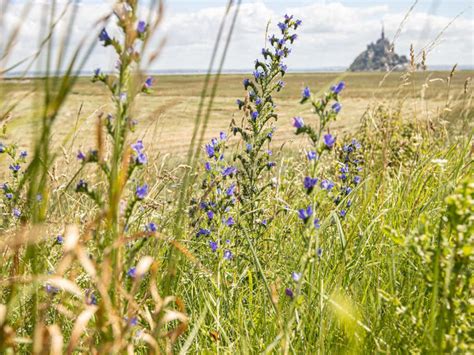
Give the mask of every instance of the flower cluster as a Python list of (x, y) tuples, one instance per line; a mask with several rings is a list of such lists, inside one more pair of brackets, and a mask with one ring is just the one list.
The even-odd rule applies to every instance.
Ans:
[(197, 218), (195, 224), (196, 228), (196, 236), (200, 238), (204, 237), (208, 239), (208, 246), (212, 252), (216, 252), (222, 247), (224, 259), (230, 260), (233, 256), (230, 248), (232, 243), (229, 238), (224, 242), (220, 237), (224, 234), (229, 235), (235, 223), (234, 217), (232, 215), (232, 209), (236, 202), (236, 188), (235, 177), (237, 173), (237, 167), (228, 164), (224, 157), (224, 152), (227, 139), (227, 135), (221, 131), (219, 138), (213, 138), (204, 148), (207, 158), (204, 164), (205, 177), (202, 183), (203, 195), (199, 201), (193, 199), (193, 205), (191, 209), (191, 214)]
[(247, 94), (244, 100), (237, 100), (237, 105), (244, 113), (246, 120), (241, 127), (233, 126), (233, 133), (241, 135), (245, 149), (242, 153), (237, 155), (237, 159), (241, 162), (241, 168), (239, 172), (243, 199), (254, 200), (256, 195), (260, 195), (262, 187), (257, 185), (262, 172), (275, 166), (275, 162), (272, 159), (272, 152), (264, 148), (264, 144), (271, 141), (275, 129), (273, 125), (277, 118), (275, 111), (276, 106), (273, 100), (272, 94), (281, 90), (286, 84), (281, 80), (288, 68), (283, 62), (291, 52), (289, 45), (293, 43), (298, 36), (291, 32), (301, 26), (301, 21), (295, 19), (291, 16), (286, 15), (283, 21), (277, 24), (281, 34), (270, 36), (268, 40), (270, 46), (262, 49), (263, 60), (257, 59), (255, 63), (255, 68), (252, 79), (247, 78), (242, 82)]

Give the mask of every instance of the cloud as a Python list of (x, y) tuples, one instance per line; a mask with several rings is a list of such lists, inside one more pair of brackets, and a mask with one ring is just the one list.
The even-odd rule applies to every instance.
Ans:
[[(337, 2), (318, 3), (309, 5), (298, 6), (293, 3), (285, 11), (303, 20), (303, 24), (288, 64), (290, 68), (298, 69), (337, 66), (348, 66), (355, 57), (365, 48), (368, 43), (376, 40), (380, 34), (381, 22), (384, 22), (387, 36), (392, 39), (405, 15), (401, 12), (391, 12), (389, 7), (382, 5), (350, 6)], [(168, 12), (159, 33), (154, 39), (157, 44), (160, 38), (167, 38), (167, 44), (156, 64), (152, 69), (203, 69), (207, 67), (216, 36), (225, 10), (224, 6), (203, 8), (193, 12)], [(229, 69), (249, 69), (265, 43), (265, 29), (270, 20), (270, 31), (275, 31), (279, 19), (283, 14), (277, 12), (268, 2), (254, 1), (243, 4), (240, 9), (225, 65)], [(441, 40), (430, 54), (428, 64), (473, 64), (473, 40), (468, 38), (473, 33), (474, 21), (472, 14), (467, 13), (455, 21), (444, 33)], [(396, 51), (401, 54), (407, 54), (411, 43), (419, 50), (430, 43), (447, 25), (452, 19), (446, 16), (432, 15), (415, 9), (404, 26), (396, 43)], [(10, 63), (31, 54), (37, 42), (38, 32), (41, 27), (43, 1), (36, 1), (27, 18), (21, 16), (21, 5), (13, 4), (6, 16), (6, 29), (14, 29), (13, 24), (22, 21), (23, 25)], [(112, 1), (96, 3), (91, 0), (80, 5), (76, 24), (68, 35), (70, 48), (78, 45), (82, 36), (96, 33), (93, 25), (98, 19), (109, 11)], [(87, 65), (87, 69), (91, 70), (96, 67), (113, 68), (114, 60), (110, 49), (97, 46)], [(64, 19), (57, 27), (62, 34), (66, 29)]]

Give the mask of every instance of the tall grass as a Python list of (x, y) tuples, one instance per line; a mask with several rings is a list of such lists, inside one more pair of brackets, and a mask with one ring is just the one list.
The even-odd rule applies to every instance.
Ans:
[[(462, 92), (453, 93), (450, 84), (457, 71), (447, 74), (444, 109), (434, 116), (425, 109), (424, 96), (431, 82), (415, 83), (413, 73), (419, 64), (415, 58), (391, 104), (374, 102), (361, 120), (361, 126), (346, 136), (334, 132), (332, 124), (344, 104), (344, 85), (303, 90), (301, 103), (310, 103), (315, 115), (295, 118), (295, 134), (308, 137), (305, 150), (282, 150), (271, 145), (278, 109), (273, 106), (272, 92), (284, 86), (276, 79), (287, 70), (281, 64), (285, 43), (291, 39), (287, 28), (301, 25), (287, 15), (279, 25), (283, 41), (273, 37), (262, 53), (271, 60), (256, 63), (255, 83), (244, 80), (245, 98), (238, 101), (243, 120), (202, 148), (203, 139), (219, 83), (219, 75), (206, 75), (191, 143), (184, 165), (167, 169), (163, 161), (150, 162), (149, 147), (130, 139), (135, 126), (135, 96), (148, 94), (156, 83), (143, 72), (157, 57), (162, 46), (151, 48), (154, 31), (158, 31), (165, 12), (162, 2), (119, 1), (109, 15), (97, 22), (93, 36), (85, 36), (80, 46), (71, 50), (70, 62), (63, 61), (69, 49), (63, 36), (57, 54), (53, 49), (57, 19), (67, 16), (69, 29), (74, 25), (77, 9), (73, 1), (61, 9), (55, 1), (46, 9), (37, 53), (30, 60), (42, 59), (46, 75), (35, 90), (38, 98), (38, 128), (30, 155), (22, 152), (15, 144), (0, 144), (0, 151), (10, 170), (1, 198), (2, 221), (0, 243), (0, 351), (7, 353), (173, 353), (211, 353), (215, 352), (266, 353), (469, 352), (473, 350), (472, 304), (474, 221), (474, 170), (472, 164), (472, 90), (468, 81)], [(95, 136), (90, 140), (91, 150), (77, 152), (77, 163), (65, 149), (62, 156), (51, 148), (58, 117), (99, 37), (102, 45), (113, 47), (120, 64), (114, 72), (95, 71), (92, 81), (102, 86), (113, 103), (112, 111), (97, 113)], [(216, 41), (209, 72), (213, 69), (226, 25), (229, 31), (218, 67), (220, 73), (241, 3), (229, 1)], [(411, 86), (418, 100), (416, 117), (404, 117), (402, 88)], [(7, 125), (17, 103), (2, 101), (1, 122)], [(121, 33), (114, 38), (106, 30), (113, 20)], [(1, 58), (6, 58), (14, 48), (10, 39)], [(147, 19), (140, 19), (140, 6), (146, 6)], [(73, 139), (78, 133), (73, 128), (66, 139)], [(66, 163), (57, 168), (56, 159)]]

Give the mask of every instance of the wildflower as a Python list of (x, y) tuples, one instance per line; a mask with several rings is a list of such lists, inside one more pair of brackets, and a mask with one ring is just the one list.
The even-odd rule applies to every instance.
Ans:
[(306, 99), (310, 98), (311, 94), (310, 89), (309, 87), (305, 87), (302, 92), (302, 99)]
[(298, 116), (293, 118), (293, 126), (298, 129), (302, 128), (304, 125), (304, 121), (302, 117), (301, 117)]
[(336, 140), (335, 137), (330, 134), (327, 134), (323, 136), (324, 142), (327, 148), (331, 149), (333, 146)]
[(98, 77), (100, 75), (101, 71), (101, 70), (100, 68), (96, 68), (93, 73), (94, 73), (94, 77)]
[(210, 171), (211, 170), (211, 166), (210, 162), (206, 162), (204, 165), (206, 171)]
[(298, 19), (298, 20), (295, 21), (295, 26), (294, 24), (295, 31), (299, 25), (300, 27), (302, 23), (302, 21)]
[(302, 275), (301, 273), (293, 272), (292, 271), (291, 277), (292, 275), (292, 279), (296, 282), (300, 281)]
[(244, 105), (244, 101), (243, 101), (239, 99), (237, 99), (236, 102), (237, 106), (238, 104), (239, 109), (243, 109), (242, 108)]
[(213, 241), (209, 241), (209, 245), (212, 251), (215, 252), (217, 252), (215, 251), (219, 248), (218, 247), (217, 243)]
[(13, 199), (13, 194), (11, 193), (7, 193), (6, 192), (5, 197), (10, 200)]
[(360, 183), (361, 179), (361, 177), (359, 176), (355, 176), (353, 180), (354, 184), (358, 185)]
[(59, 289), (47, 283), (45, 286), (45, 289), (47, 293), (51, 294), (55, 294), (59, 292)]
[(248, 143), (246, 145), (246, 150), (248, 153), (252, 151), (252, 144)]
[(78, 151), (77, 158), (79, 160), (80, 160), (84, 161), (86, 157), (82, 151)]
[(326, 180), (322, 180), (320, 186), (323, 190), (328, 190), (328, 191), (332, 189), (334, 187), (334, 183), (330, 181), (325, 179)]
[(148, 193), (148, 185), (146, 184), (142, 186), (137, 186), (136, 191), (136, 195), (137, 199), (142, 200), (145, 198)]
[(285, 82), (281, 80), (279, 80), (277, 84), (279, 88), (280, 89), (284, 87), (285, 86)]
[(223, 256), (225, 260), (231, 260), (233, 257), (233, 255), (231, 251), (230, 250), (226, 250), (225, 249), (224, 254)]
[(314, 151), (309, 151), (307, 154), (307, 156), (308, 160), (313, 161), (311, 160), (316, 160), (317, 158), (317, 153)]
[(215, 156), (215, 151), (214, 146), (210, 144), (206, 144), (205, 148), (206, 152), (207, 153), (209, 158), (211, 158)]
[(345, 217), (346, 215), (346, 210), (342, 210), (341, 209), (340, 214), (341, 217)]
[(76, 191), (79, 192), (86, 192), (88, 189), (87, 181), (86, 183), (84, 180), (80, 179), (76, 186)]
[(267, 167), (270, 168), (274, 167), (275, 165), (276, 167), (276, 163), (277, 162), (271, 161), (267, 163)]
[(111, 40), (111, 39), (107, 32), (105, 28), (103, 28), (100, 33), (99, 36), (99, 40), (104, 42), (104, 46), (110, 44)]
[(135, 160), (138, 166), (139, 165), (145, 165), (147, 162), (147, 156), (143, 153), (139, 153), (136, 158)]
[(146, 28), (147, 26), (145, 21), (139, 21), (137, 25), (137, 31), (139, 34), (143, 34), (146, 30)]
[(16, 208), (13, 208), (13, 216), (17, 218), (20, 218), (21, 214), (22, 214), (20, 210)]
[(294, 293), (293, 292), (290, 288), (286, 288), (285, 290), (285, 294), (289, 297), (292, 298), (294, 297)]
[(255, 101), (255, 103), (258, 107), (259, 104), (260, 106), (262, 102), (261, 98), (257, 98)]
[(278, 26), (282, 33), (283, 33), (288, 29), (288, 25), (285, 23), (280, 22), (279, 24), (278, 22)]
[(210, 234), (210, 230), (201, 228), (197, 233), (197, 235), (198, 237), (204, 235), (208, 235)]
[(131, 267), (127, 272), (127, 276), (128, 276), (133, 279), (136, 277), (136, 269), (135, 267)]
[(313, 212), (311, 205), (304, 209), (299, 209), (298, 212), (298, 217), (303, 220), (304, 223), (306, 223), (311, 216)]
[(237, 185), (233, 184), (231, 186), (226, 189), (226, 195), (230, 197), (231, 196), (233, 195), (235, 190), (236, 186)]
[(320, 220), (319, 218), (315, 218), (313, 222), (315, 228), (318, 229), (320, 228)]
[(12, 172), (17, 173), (21, 168), (19, 164), (11, 164), (9, 167), (10, 170), (12, 170)]
[(219, 136), (221, 141), (223, 141), (227, 139), (227, 136), (225, 132), (220, 132)]
[(211, 220), (214, 218), (214, 212), (210, 210), (207, 212), (207, 215), (210, 221)]
[(21, 151), (20, 154), (20, 158), (24, 158), (23, 159), (27, 157), (28, 153), (27, 155), (27, 151)]
[(297, 34), (294, 34), (290, 36), (289, 39), (290, 39), (290, 43), (293, 43), (297, 38)]
[(127, 99), (127, 94), (125, 93), (120, 93), (119, 98), (120, 102), (125, 103)]
[(335, 94), (339, 94), (345, 87), (345, 83), (346, 82), (342, 81), (338, 83), (338, 84), (331, 87), (331, 91)]
[(225, 217), (223, 221), (225, 225), (229, 226), (229, 227), (234, 225), (235, 223), (234, 219), (232, 218), (234, 217), (230, 217), (226, 219), (225, 220)]
[(317, 178), (312, 178), (308, 176), (304, 178), (304, 188), (308, 190), (307, 192), (310, 193), (313, 189), (316, 184), (317, 184), (318, 180)]
[(243, 80), (243, 84), (245, 89), (246, 90), (250, 84), (250, 80), (248, 78)]
[(280, 69), (282, 73), (285, 73), (287, 70), (287, 65), (283, 64), (280, 64)]
[(233, 167), (234, 166), (230, 166), (228, 167), (223, 169), (222, 172), (222, 176), (224, 177), (231, 176), (237, 172), (237, 168)]
[(62, 235), (58, 235), (56, 238), (56, 243), (60, 245), (64, 243), (64, 239)]
[(342, 105), (338, 102), (337, 102), (333, 104), (331, 108), (332, 108), (332, 109), (335, 113), (339, 113), (342, 108)]
[(155, 223), (151, 222), (147, 225), (146, 229), (151, 232), (155, 232), (157, 231), (157, 227)]
[(252, 120), (254, 120), (254, 121), (258, 118), (259, 114), (258, 111), (253, 111), (251, 114)]
[(321, 258), (323, 253), (323, 252), (322, 248), (319, 248), (318, 246), (316, 253), (319, 258)]
[(264, 74), (263, 72), (255, 71), (254, 70), (253, 74), (256, 80), (257, 80), (263, 76)]
[(151, 77), (149, 77), (145, 80), (144, 87), (147, 89), (151, 88), (151, 87), (153, 83), (153, 78)]

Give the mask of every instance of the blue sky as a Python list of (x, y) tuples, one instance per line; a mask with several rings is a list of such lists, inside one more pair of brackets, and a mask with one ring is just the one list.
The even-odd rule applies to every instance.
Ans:
[[(244, 0), (225, 64), (225, 69), (249, 69), (265, 44), (264, 34), (267, 21), (271, 21), (270, 29), (274, 29), (279, 18), (286, 13), (292, 13), (304, 21), (291, 57), (287, 63), (290, 69), (324, 68), (336, 66), (347, 67), (358, 54), (363, 51), (368, 43), (378, 38), (382, 21), (385, 25), (387, 37), (392, 39), (406, 13), (412, 4), (413, 0), (394, 0), (390, 1), (372, 0)], [(470, 0), (419, 0), (413, 12), (408, 19), (395, 43), (395, 49), (400, 54), (408, 54), (410, 44), (414, 43), (416, 51), (420, 51), (431, 43), (457, 14), (465, 12), (450, 26), (429, 53), (428, 64), (437, 65), (474, 65), (474, 10)], [(226, 0), (168, 0), (165, 21), (159, 31), (159, 37), (167, 39), (167, 44), (159, 59), (151, 69), (174, 69), (197, 70), (207, 68), (217, 29), (226, 4)], [(28, 20), (21, 19), (21, 5), (25, 0), (16, 0), (7, 17), (7, 28), (14, 28), (10, 24), (22, 20), (25, 24), (10, 62), (14, 62), (31, 53), (31, 42), (37, 40), (34, 28), (39, 26), (39, 11), (32, 11)], [(82, 0), (79, 24), (70, 35), (70, 41), (73, 46), (85, 32), (89, 31), (95, 20), (109, 9), (113, 1)], [(98, 66), (111, 69), (115, 65), (109, 52), (98, 46), (86, 67), (90, 70)], [(34, 5), (39, 6), (46, 0), (36, 0)]]

